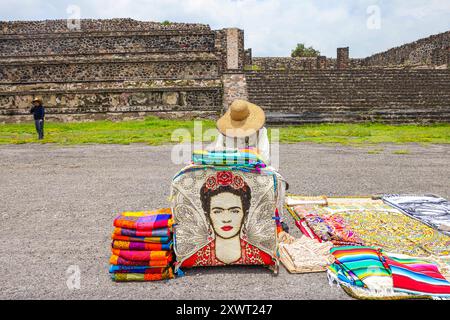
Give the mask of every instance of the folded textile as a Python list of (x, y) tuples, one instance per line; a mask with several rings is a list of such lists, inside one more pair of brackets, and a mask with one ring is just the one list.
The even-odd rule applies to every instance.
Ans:
[(137, 261), (156, 261), (160, 260), (167, 261), (167, 259), (171, 256), (171, 252), (169, 251), (136, 251), (130, 250), (112, 249), (113, 256), (114, 255), (128, 260)]
[(415, 258), (390, 254), (392, 255), (386, 254), (385, 260), (392, 272), (393, 283), (395, 291), (403, 292), (418, 295), (429, 295), (435, 297), (450, 298), (450, 284), (440, 272), (438, 266), (432, 262)]
[(401, 195), (400, 195), (383, 195), (382, 200), (388, 204), (393, 206), (413, 218), (418, 220), (443, 233), (450, 236), (450, 203), (445, 199), (440, 197), (434, 196)]
[(117, 228), (114, 228), (113, 234), (125, 236), (142, 237), (166, 237), (170, 236), (170, 229), (168, 228), (162, 228), (158, 229), (146, 230), (145, 231), (133, 229), (119, 228), (115, 227)]
[(109, 273), (149, 273), (158, 274), (163, 273), (166, 269), (170, 268), (168, 266), (164, 267), (159, 267), (139, 266), (132, 266), (114, 265), (110, 265)]
[(239, 149), (237, 150), (196, 150), (193, 152), (192, 159), (193, 163), (199, 165), (231, 166), (245, 166), (265, 168), (267, 166), (264, 160), (258, 152), (254, 149)]
[(173, 258), (172, 255), (164, 259), (156, 260), (140, 261), (136, 261), (123, 258), (113, 254), (110, 258), (110, 264), (116, 265), (133, 266), (141, 266), (160, 267), (164, 267), (168, 266), (170, 262), (172, 262)]
[(279, 235), (279, 244), (280, 260), (289, 272), (296, 273), (323, 272), (327, 270), (327, 265), (333, 262), (330, 250), (332, 248), (332, 244), (328, 242), (326, 243), (320, 243), (317, 241), (304, 236), (297, 239), (282, 231)]
[(170, 237), (138, 237), (124, 236), (112, 234), (112, 239), (115, 240), (132, 242), (153, 243), (157, 244), (161, 243), (165, 244), (170, 243), (171, 239)]
[(166, 243), (152, 243), (123, 241), (117, 240), (113, 240), (112, 244), (112, 248), (116, 249), (129, 250), (140, 250), (144, 251), (146, 250), (163, 251), (167, 251), (172, 249), (172, 242)]
[(166, 280), (173, 279), (174, 277), (173, 271), (171, 268), (167, 268), (166, 270), (161, 273), (157, 274), (151, 273), (112, 273), (111, 276), (112, 280), (116, 281), (117, 282), (122, 282), (145, 281), (151, 281)]
[(155, 229), (164, 228), (170, 227), (173, 223), (172, 216), (170, 208), (163, 208), (165, 209), (154, 210), (156, 211), (134, 212), (124, 212), (119, 215), (114, 221), (114, 226), (117, 227), (131, 229), (135, 229), (141, 231), (147, 231)]
[(330, 250), (331, 254), (335, 257), (335, 263), (329, 266), (329, 270), (341, 281), (350, 285), (366, 288), (374, 292), (387, 294), (393, 291), (393, 282), (390, 270), (384, 260), (381, 250), (366, 246), (345, 246), (343, 247), (335, 247)]

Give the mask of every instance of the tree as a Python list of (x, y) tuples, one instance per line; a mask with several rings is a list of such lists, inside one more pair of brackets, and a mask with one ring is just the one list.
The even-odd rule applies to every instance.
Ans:
[(312, 47), (305, 48), (307, 47), (303, 44), (301, 43), (300, 42), (294, 50), (292, 50), (291, 57), (316, 57), (320, 55), (320, 52)]

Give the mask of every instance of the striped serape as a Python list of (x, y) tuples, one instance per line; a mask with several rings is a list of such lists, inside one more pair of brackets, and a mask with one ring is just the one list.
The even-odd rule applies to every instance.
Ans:
[(112, 239), (115, 240), (132, 242), (153, 243), (157, 244), (161, 243), (166, 244), (171, 242), (171, 238), (167, 237), (138, 237), (124, 236), (112, 234)]
[(434, 297), (450, 298), (450, 284), (440, 272), (437, 265), (431, 262), (411, 257), (386, 254), (386, 261), (392, 272), (394, 290), (398, 292), (403, 292), (416, 295), (426, 295)]
[(335, 257), (335, 263), (329, 266), (329, 270), (341, 281), (350, 285), (360, 287), (366, 288), (377, 291), (387, 291), (392, 290), (392, 280), (390, 275), (390, 271), (384, 260), (380, 250), (371, 247), (363, 246), (345, 246), (341, 247), (335, 247), (330, 250), (330, 253)]
[(115, 227), (117, 228), (114, 228), (113, 234), (125, 236), (142, 237), (166, 237), (170, 236), (170, 228), (163, 228), (148, 230), (139, 230), (133, 229), (121, 228)]
[(114, 226), (121, 228), (133, 229), (141, 231), (149, 231), (154, 229), (165, 228), (170, 227), (173, 223), (172, 216), (170, 208), (163, 208), (165, 209), (154, 210), (156, 211), (133, 212), (124, 212), (119, 215), (114, 221)]
[(171, 253), (167, 258), (158, 260), (138, 261), (131, 260), (123, 258), (113, 254), (110, 258), (110, 264), (114, 265), (133, 266), (140, 266), (161, 267), (166, 267), (172, 262), (173, 258)]
[(112, 249), (112, 254), (128, 260), (137, 261), (148, 261), (163, 260), (167, 260), (170, 255), (171, 257), (171, 253), (168, 251), (144, 251), (130, 250)]
[(167, 269), (170, 267), (158, 267), (138, 266), (130, 266), (114, 265), (110, 265), (109, 273), (151, 273), (155, 274), (162, 273)]
[(126, 282), (153, 281), (166, 280), (173, 279), (174, 277), (173, 271), (171, 268), (167, 268), (162, 272), (157, 274), (153, 273), (112, 273), (111, 276), (112, 280), (118, 282)]
[(261, 156), (256, 149), (241, 149), (237, 150), (209, 150), (211, 151), (203, 150), (196, 150), (193, 152), (192, 159), (193, 163), (199, 165), (231, 166), (244, 166), (264, 168), (267, 166), (264, 160)]
[(115, 240), (112, 243), (112, 248), (116, 249), (129, 250), (140, 250), (146, 251), (144, 250), (150, 251), (148, 250), (161, 251), (168, 251), (172, 249), (172, 242), (166, 243), (155, 243), (135, 242)]

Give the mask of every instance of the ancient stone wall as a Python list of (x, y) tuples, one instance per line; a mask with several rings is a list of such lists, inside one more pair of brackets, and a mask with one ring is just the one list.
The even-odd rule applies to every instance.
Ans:
[[(252, 69), (255, 70), (310, 70), (316, 69), (317, 65), (317, 57), (298, 57), (294, 58), (290, 57), (253, 57), (252, 62)], [(250, 69), (249, 67), (245, 69)]]
[(58, 20), (23, 22), (0, 22), (0, 122), (9, 122), (31, 120), (28, 110), (34, 97), (42, 98), (47, 109), (48, 118), (66, 121), (117, 118), (132, 118), (152, 114), (172, 117), (215, 116), (222, 112), (223, 98), (222, 74), (226, 71), (242, 72), (244, 55), (243, 31), (238, 29), (211, 30), (208, 25), (190, 24), (142, 22), (129, 19), (112, 19), (108, 20), (81, 20), (80, 30), (72, 30), (68, 28), (66, 20)]
[(221, 80), (149, 80), (145, 82), (127, 81), (120, 81), (85, 83), (54, 83), (7, 85), (0, 85), (0, 122), (11, 122), (30, 121), (28, 110), (34, 97), (38, 96), (44, 100), (49, 119), (56, 119), (61, 121), (105, 119), (119, 119), (122, 114), (124, 118), (134, 118), (149, 115), (163, 115), (166, 111), (168, 117), (214, 116), (221, 112), (222, 104), (222, 87)]
[(114, 18), (116, 19), (81, 19), (80, 26), (80, 30), (72, 29), (68, 25), (68, 20), (64, 19), (56, 20), (30, 21), (0, 21), (0, 28), (1, 34), (25, 34), (23, 35), (50, 33), (69, 33), (78, 32), (82, 33), (95, 32), (109, 32), (113, 30), (120, 31), (180, 31), (210, 31), (210, 27), (204, 24), (182, 23), (163, 23), (157, 22), (139, 21), (132, 19)]
[(449, 121), (450, 79), (448, 65), (450, 61), (449, 32), (433, 36), (363, 59), (350, 59), (349, 48), (339, 48), (337, 58), (317, 57), (307, 58), (273, 57), (262, 58), (252, 57), (251, 49), (245, 50), (243, 29), (230, 28), (212, 31), (208, 25), (193, 24), (143, 22), (130, 19), (112, 19), (108, 20), (81, 20), (80, 29), (70, 29), (65, 20), (13, 22), (0, 22), (0, 122), (30, 121), (29, 108), (34, 97), (42, 98), (47, 108), (48, 118), (64, 121), (101, 119), (126, 119), (154, 115), (166, 117), (216, 117), (227, 108), (234, 99), (248, 99), (268, 109), (268, 120), (282, 122), (355, 122), (360, 121), (423, 122)]
[(448, 56), (444, 57), (444, 61), (433, 61), (433, 55), (438, 51), (442, 50), (447, 51), (450, 47), (450, 31), (448, 31), (412, 42), (369, 57), (365, 59), (365, 64), (368, 66), (381, 66), (410, 65), (426, 65), (441, 64), (448, 62)]
[(274, 123), (308, 123), (382, 121), (389, 123), (409, 123), (450, 122), (450, 70), (357, 69), (346, 69), (344, 70), (307, 70), (286, 72), (281, 71), (247, 72), (246, 77), (248, 96), (251, 101), (263, 107), (267, 113), (268, 121)]
[(224, 96), (223, 103), (224, 111), (226, 111), (233, 101), (237, 99), (248, 100), (247, 84), (246, 81), (245, 73), (225, 73), (222, 78), (223, 84)]

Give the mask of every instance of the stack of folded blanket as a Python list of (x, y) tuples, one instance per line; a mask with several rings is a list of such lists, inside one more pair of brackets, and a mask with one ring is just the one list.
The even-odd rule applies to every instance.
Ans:
[(152, 211), (140, 212), (125, 212), (119, 215), (114, 221), (114, 230), (112, 236), (112, 255), (110, 259), (110, 272), (111, 276), (114, 281), (149, 281), (170, 279), (174, 278), (172, 263), (173, 259), (172, 240), (172, 216), (170, 208)]
[(257, 149), (253, 148), (245, 148), (247, 149), (227, 150), (194, 150), (192, 157), (192, 162), (197, 165), (231, 166), (244, 167), (255, 169), (256, 168), (263, 168), (267, 167), (266, 161), (262, 157), (259, 153)]

